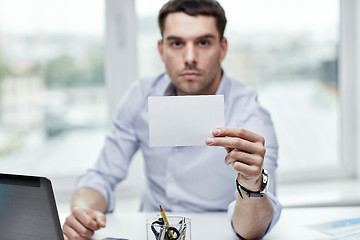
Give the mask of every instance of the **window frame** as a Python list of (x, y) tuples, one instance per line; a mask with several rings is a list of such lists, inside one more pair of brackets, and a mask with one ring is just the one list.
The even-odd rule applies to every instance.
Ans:
[(360, 11), (360, 3), (355, 0), (348, 1), (346, 0), (341, 0), (340, 3), (341, 18), (340, 33), (340, 51), (339, 72), (341, 111), (342, 122), (341, 126), (342, 134), (342, 144), (341, 148), (345, 171), (348, 172), (348, 177), (355, 177), (358, 172), (356, 168), (359, 157), (359, 153), (357, 149), (359, 136), (359, 132), (355, 131), (358, 129), (358, 119), (360, 103), (360, 99), (357, 95), (359, 85), (358, 83), (359, 77), (358, 68), (359, 62), (358, 60), (360, 55), (359, 48), (358, 37), (360, 33), (360, 19), (359, 15)]
[(137, 78), (137, 46), (136, 42), (137, 36), (136, 32), (137, 26), (135, 7), (135, 0), (106, 0), (105, 7), (105, 25), (105, 68), (105, 83), (107, 91), (109, 107), (110, 121), (112, 120), (114, 112), (119, 102), (126, 92), (129, 87)]

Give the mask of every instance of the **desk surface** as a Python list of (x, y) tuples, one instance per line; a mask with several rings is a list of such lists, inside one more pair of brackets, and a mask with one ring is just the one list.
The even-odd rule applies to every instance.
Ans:
[[(267, 240), (286, 240), (290, 239), (295, 240), (299, 239), (304, 240), (311, 239), (315, 240), (326, 239), (326, 235), (317, 230), (311, 229), (308, 225), (323, 223), (331, 221), (348, 219), (353, 218), (360, 218), (360, 207), (327, 207), (325, 208), (287, 208), (283, 209), (282, 214), (278, 223), (266, 237)], [(100, 240), (106, 237), (116, 237), (127, 238), (131, 240), (137, 240), (146, 239), (145, 223), (147, 218), (153, 218), (158, 213), (131, 213), (127, 214), (116, 213), (107, 215), (107, 227), (97, 232), (92, 239), (96, 240)], [(235, 239), (227, 217), (227, 213), (179, 213), (178, 215), (182, 215), (191, 218), (192, 222), (192, 239), (196, 240), (201, 239), (214, 239), (231, 240)], [(60, 216), (62, 220), (67, 216), (62, 213)], [(215, 232), (211, 230), (216, 229)]]
[(287, 208), (283, 209), (280, 219), (278, 223), (265, 239), (274, 240), (286, 240), (290, 239), (295, 240), (318, 240), (335, 239), (317, 230), (311, 229), (310, 226), (312, 225), (341, 220), (344, 220), (354, 218), (360, 218), (360, 207), (317, 207), (315, 208)]

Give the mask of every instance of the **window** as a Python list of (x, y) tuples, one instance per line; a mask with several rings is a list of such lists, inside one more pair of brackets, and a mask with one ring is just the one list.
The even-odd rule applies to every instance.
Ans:
[(223, 1), (224, 8), (228, 9), (229, 23), (227, 34), (230, 39), (229, 54), (224, 64), (225, 69), (237, 78), (255, 87), (259, 93), (259, 101), (272, 115), (279, 142), (279, 176), (289, 173), (289, 177), (296, 178), (293, 173), (299, 173), (338, 168), (342, 163), (341, 154), (340, 111), (338, 71), (340, 16), (339, 0), (293, 1), (275, 0), (269, 1), (257, 0), (255, 1), (238, 1), (236, 8), (233, 2)]
[[(109, 0), (105, 1), (33, 0), (29, 1), (11, 0), (0, 0), (0, 168), (2, 172), (11, 172), (48, 175), (79, 175), (94, 162), (101, 148), (108, 121), (106, 95), (110, 95), (110, 113), (129, 84), (136, 78), (160, 73), (164, 68), (157, 51), (157, 41), (160, 37), (156, 18), (158, 11), (166, 0), (152, 1), (150, 5), (146, 0)], [(228, 24), (225, 34), (229, 41), (229, 50), (223, 65), (229, 75), (256, 88), (259, 93), (259, 100), (272, 114), (279, 141), (279, 176), (286, 180), (306, 173), (309, 179), (322, 178), (330, 171), (341, 170), (342, 175), (349, 175), (356, 159), (356, 142), (344, 136), (357, 124), (348, 119), (357, 114), (356, 107), (351, 104), (356, 94), (348, 94), (347, 90), (355, 91), (355, 83), (349, 85), (348, 80), (357, 77), (346, 75), (353, 62), (352, 42), (344, 44), (352, 29), (340, 32), (340, 25), (352, 24), (359, 9), (351, 7), (350, 1), (328, 0), (267, 0), (241, 1), (220, 0), (227, 14)], [(108, 93), (105, 95), (103, 72), (106, 76)], [(106, 29), (103, 28), (105, 2), (106, 6)], [(107, 65), (103, 64), (102, 50), (105, 50)], [(104, 29), (107, 37), (105, 46), (103, 36)], [(355, 13), (343, 13), (347, 9)]]
[[(323, 178), (327, 171), (343, 170), (342, 175), (351, 174), (343, 168), (347, 164), (342, 155), (342, 117), (340, 103), (340, 81), (338, 68), (340, 51), (340, 2), (336, 0), (308, 0), (304, 1), (290, 0), (270, 0), (241, 1), (219, 0), (227, 13), (228, 23), (225, 33), (229, 43), (229, 49), (223, 64), (224, 69), (228, 75), (252, 86), (259, 91), (259, 102), (271, 113), (278, 136), (279, 146), (279, 176), (284, 180), (296, 179), (305, 173), (315, 173), (309, 178)], [(137, 0), (136, 5), (138, 27), (139, 77), (151, 74), (156, 74), (164, 70), (156, 49), (156, 42), (160, 37), (156, 19), (158, 11), (166, 1), (157, 1), (148, 6), (144, 0)]]
[(104, 66), (103, 62), (104, 2), (100, 0), (89, 1), (83, 0), (31, 0), (27, 1), (15, 0), (0, 0), (0, 168), (2, 172), (43, 175), (50, 177), (76, 175), (82, 173), (96, 160), (103, 142), (108, 119), (103, 73)]

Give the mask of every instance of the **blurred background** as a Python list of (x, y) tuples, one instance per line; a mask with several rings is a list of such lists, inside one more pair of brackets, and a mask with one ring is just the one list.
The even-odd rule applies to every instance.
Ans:
[[(67, 207), (77, 177), (94, 164), (101, 149), (115, 106), (130, 84), (138, 78), (163, 72), (164, 68), (157, 51), (157, 41), (160, 37), (156, 19), (158, 11), (166, 1), (126, 0), (0, 0), (0, 172), (48, 176), (53, 182), (57, 200), (61, 206)], [(279, 144), (278, 193), (280, 200), (285, 207), (304, 206), (349, 205), (360, 203), (360, 195), (357, 176), (359, 171), (358, 138), (359, 134), (357, 121), (359, 113), (357, 62), (359, 54), (357, 40), (360, 33), (360, 4), (355, 0), (261, 0), (245, 1), (219, 0), (227, 13), (228, 23), (225, 35), (230, 46), (223, 67), (228, 75), (257, 89), (260, 103), (270, 111), (277, 131)], [(136, 211), (143, 186), (142, 159), (138, 153), (132, 163), (129, 178), (118, 186), (119, 208), (125, 211)]]

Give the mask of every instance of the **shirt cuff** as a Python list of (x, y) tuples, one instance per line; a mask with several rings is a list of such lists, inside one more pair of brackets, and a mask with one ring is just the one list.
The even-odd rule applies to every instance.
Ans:
[(95, 172), (90, 170), (84, 175), (80, 177), (79, 178), (76, 184), (76, 188), (86, 187), (94, 189), (101, 193), (104, 197), (106, 201), (107, 205), (107, 208), (105, 212), (106, 213), (114, 212), (113, 211), (115, 207), (115, 197), (113, 192), (111, 186), (104, 181), (104, 179)]

